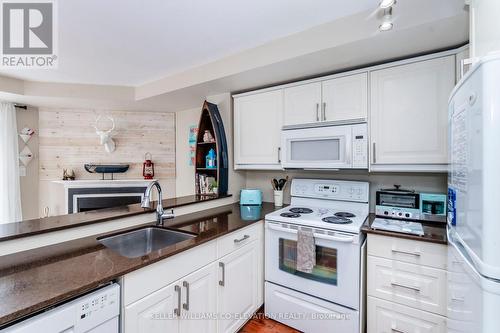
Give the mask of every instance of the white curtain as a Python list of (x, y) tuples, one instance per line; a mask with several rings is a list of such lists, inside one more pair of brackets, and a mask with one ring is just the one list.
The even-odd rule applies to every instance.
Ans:
[(5, 223), (14, 222), (22, 220), (21, 200), (19, 170), (18, 136), (16, 118), (16, 109), (12, 103), (0, 102), (0, 223)]

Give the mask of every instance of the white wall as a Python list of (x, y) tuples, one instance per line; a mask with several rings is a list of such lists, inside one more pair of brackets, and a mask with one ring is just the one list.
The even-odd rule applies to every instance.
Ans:
[[(176, 196), (195, 194), (194, 181), (195, 173), (194, 166), (190, 166), (188, 162), (189, 151), (188, 142), (188, 133), (190, 125), (197, 125), (201, 114), (201, 104), (199, 108), (192, 109), (176, 112)], [(241, 188), (245, 187), (246, 181), (245, 172), (237, 171), (233, 170), (233, 124), (232, 99), (230, 93), (220, 94), (221, 95), (208, 96), (206, 100), (217, 105), (224, 125), (228, 146), (229, 170), (228, 180), (229, 184), (228, 193), (232, 194), (235, 202), (239, 200), (239, 192)]]
[[(270, 182), (270, 178), (283, 177), (287, 175), (291, 178), (320, 178), (345, 180), (366, 181), (370, 182), (370, 211), (373, 212), (375, 203), (375, 192), (382, 188), (391, 188), (394, 184), (398, 184), (405, 188), (409, 188), (414, 189), (420, 192), (429, 192), (446, 193), (447, 185), (447, 178), (446, 174), (438, 174), (422, 173), (418, 174), (412, 173), (370, 173), (362, 171), (343, 171), (331, 172), (293, 171), (289, 172), (279, 171), (246, 171), (246, 188), (257, 188), (262, 190), (264, 195), (264, 201), (273, 202), (273, 193)], [(290, 188), (288, 185), (285, 191), (284, 203), (290, 203)]]
[(500, 17), (500, 0), (472, 0), (470, 8), (470, 33), (471, 57), (481, 57), (493, 51), (500, 51), (500, 25), (498, 21)]

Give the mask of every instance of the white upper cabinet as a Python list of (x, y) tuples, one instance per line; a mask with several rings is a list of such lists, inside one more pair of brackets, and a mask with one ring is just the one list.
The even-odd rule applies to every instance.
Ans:
[(370, 113), (371, 163), (371, 170), (434, 171), (445, 170), (447, 162), (447, 102), (455, 82), (455, 55), (433, 59), (376, 70), (370, 73), (370, 101), (371, 109)]
[(321, 120), (321, 92), (322, 94), (321, 82), (312, 83), (286, 88), (284, 90), (284, 125), (286, 126), (313, 123)]
[(281, 169), (280, 152), (281, 130), (283, 123), (283, 89), (243, 96), (234, 98), (234, 145), (235, 169)]
[(322, 96), (321, 115), (323, 121), (337, 121), (353, 119), (366, 119), (368, 106), (368, 80), (367, 73), (361, 73), (332, 79), (322, 82)]

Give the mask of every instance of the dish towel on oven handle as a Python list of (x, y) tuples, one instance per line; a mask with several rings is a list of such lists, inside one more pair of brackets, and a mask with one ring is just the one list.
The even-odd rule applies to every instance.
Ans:
[(312, 230), (306, 230), (298, 229), (297, 253), (296, 268), (299, 271), (306, 273), (312, 273), (313, 269), (316, 264), (316, 260), (315, 243), (314, 236)]

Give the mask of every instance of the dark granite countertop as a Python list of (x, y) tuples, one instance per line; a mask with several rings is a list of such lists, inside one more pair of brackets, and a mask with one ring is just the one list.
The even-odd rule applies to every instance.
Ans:
[[(0, 266), (0, 325), (4, 325), (90, 291), (95, 288), (111, 281), (130, 272), (247, 226), (263, 219), (265, 215), (275, 209), (272, 204), (264, 203), (258, 218), (250, 220), (242, 220), (239, 203), (228, 205), (180, 216), (165, 222), (164, 228), (179, 229), (196, 233), (196, 237), (176, 244), (137, 258), (126, 258), (101, 245), (96, 239), (101, 235), (97, 235), (18, 253), (3, 257)], [(154, 225), (153, 221), (140, 226)], [(121, 230), (120, 231), (136, 229), (135, 227)]]
[[(141, 208), (141, 204), (132, 204), (132, 205), (109, 208), (77, 213), (23, 221), (14, 223), (0, 224), (0, 241), (3, 241), (48, 232), (82, 226), (85, 225), (146, 213), (150, 213), (154, 208), (148, 209)], [(162, 201), (164, 209), (168, 209), (216, 199), (230, 197), (231, 195), (218, 196), (214, 195), (207, 196), (191, 195), (170, 199), (166, 199)], [(156, 202), (151, 202), (152, 207), (155, 207)]]
[(437, 243), (447, 245), (446, 223), (428, 222), (421, 222), (424, 230), (424, 235), (422, 236), (413, 235), (401, 233), (372, 229), (371, 225), (376, 217), (375, 214), (370, 214), (368, 218), (363, 225), (361, 231), (365, 233), (372, 234), (376, 234), (401, 238), (421, 241)]

